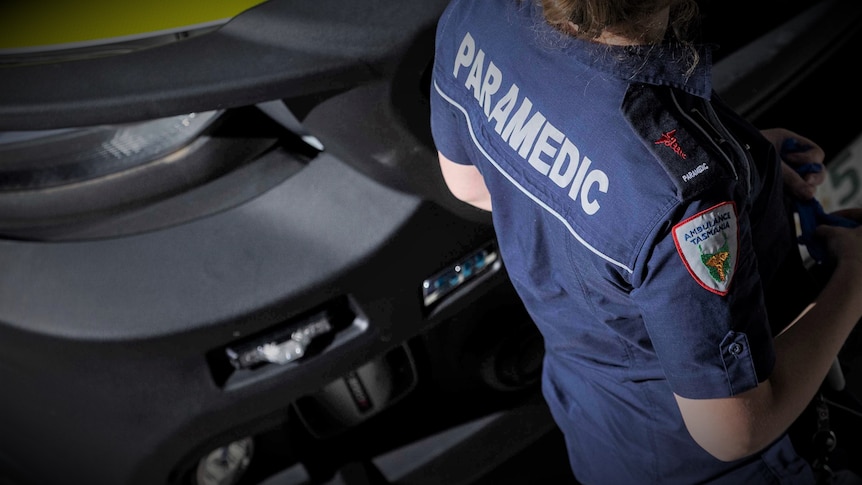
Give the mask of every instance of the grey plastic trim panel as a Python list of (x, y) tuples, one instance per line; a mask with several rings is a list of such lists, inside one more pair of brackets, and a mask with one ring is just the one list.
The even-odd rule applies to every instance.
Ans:
[(713, 87), (732, 107), (744, 116), (751, 118), (755, 117), (771, 106), (773, 102), (780, 99), (780, 93), (789, 89), (826, 59), (830, 52), (840, 47), (843, 41), (859, 30), (862, 19), (862, 3), (852, 0), (823, 0), (802, 13), (716, 63), (713, 75)]
[(386, 1), (382, 0), (270, 0), (242, 13), (217, 30), (178, 42), (115, 56), (87, 60), (4, 67), (0, 79), (0, 130), (33, 130), (147, 120), (178, 114), (249, 105), (271, 100), (303, 96), (353, 87), (386, 74), (409, 47), (418, 33), (433, 27), (447, 2), (443, 0)]
[(242, 316), (292, 298), (326, 282), (366, 258), (389, 239), (418, 209), (422, 199), (387, 188), (365, 177), (330, 155), (323, 154), (291, 178), (255, 199), (221, 213), (167, 229), (118, 238), (89, 241), (46, 243), (0, 239), (0, 323), (30, 332), (81, 340), (128, 340), (190, 331)]

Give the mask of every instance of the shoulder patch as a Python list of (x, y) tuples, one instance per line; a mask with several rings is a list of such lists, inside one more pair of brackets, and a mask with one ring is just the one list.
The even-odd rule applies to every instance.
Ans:
[(735, 204), (731, 202), (724, 202), (684, 220), (673, 227), (673, 238), (679, 255), (692, 277), (704, 288), (716, 294), (723, 296), (727, 294), (735, 272), (738, 253), (738, 223)]

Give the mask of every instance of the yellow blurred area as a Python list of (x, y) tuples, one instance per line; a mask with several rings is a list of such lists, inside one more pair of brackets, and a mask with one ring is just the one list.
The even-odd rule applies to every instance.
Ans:
[(226, 20), (266, 0), (116, 0), (0, 0), (0, 49), (16, 49), (77, 43), (139, 35), (148, 33), (172, 30)]

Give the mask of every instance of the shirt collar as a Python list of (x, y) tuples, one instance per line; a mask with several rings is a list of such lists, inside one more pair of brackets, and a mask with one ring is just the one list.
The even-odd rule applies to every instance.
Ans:
[(689, 73), (692, 56), (688, 47), (675, 40), (671, 34), (660, 44), (632, 46), (610, 46), (567, 36), (558, 32), (547, 24), (542, 17), (541, 7), (537, 6), (533, 12), (535, 21), (540, 22), (543, 26), (544, 33), (564, 37), (560, 46), (567, 57), (626, 82), (670, 86), (705, 99), (710, 99), (712, 88), (712, 45), (694, 45), (700, 59)]
[(638, 46), (609, 46), (578, 39), (572, 39), (576, 45), (571, 46), (571, 55), (579, 61), (629, 83), (640, 83), (670, 86), (699, 97), (709, 100), (712, 89), (711, 71), (712, 65), (712, 50), (706, 46), (696, 46), (699, 59), (693, 69), (689, 72), (692, 56), (687, 47), (673, 40), (668, 40), (661, 44)]

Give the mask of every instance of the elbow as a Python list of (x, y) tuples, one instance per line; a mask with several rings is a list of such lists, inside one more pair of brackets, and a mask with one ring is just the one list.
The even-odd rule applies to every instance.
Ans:
[(453, 162), (441, 154), (439, 156), (441, 172), (445, 183), (451, 194), (457, 199), (463, 202), (484, 210), (491, 211), (491, 198), (483, 177), (477, 168), (472, 165), (460, 165)]
[(491, 211), (491, 200), (487, 193), (479, 193), (463, 191), (454, 191), (450, 189), (450, 191), (454, 197), (460, 201), (481, 209), (488, 211)]
[(484, 210), (491, 211), (491, 197), (482, 179), (468, 181), (460, 180), (452, 180), (451, 178), (446, 181), (450, 193), (453, 197), (462, 202)]
[(477, 191), (472, 189), (472, 188), (457, 184), (451, 183), (447, 184), (450, 194), (459, 201), (471, 204), (476, 200), (480, 200), (480, 194), (477, 194)]
[(731, 462), (746, 458), (761, 451), (769, 445), (770, 441), (754, 422), (742, 423), (732, 423), (716, 421), (700, 426), (694, 423), (687, 424), (690, 435), (699, 446), (715, 458), (723, 462)]
[(708, 400), (690, 400), (677, 396), (685, 425), (692, 439), (704, 450), (718, 460), (725, 462), (733, 462), (750, 456), (764, 449), (772, 440), (767, 426), (768, 416), (754, 411), (755, 406), (742, 397)]
[(715, 458), (723, 462), (733, 462), (745, 458), (754, 454), (763, 449), (763, 446), (758, 445), (751, 441), (746, 441), (737, 437), (730, 443), (718, 443), (696, 438), (695, 440), (704, 450)]

